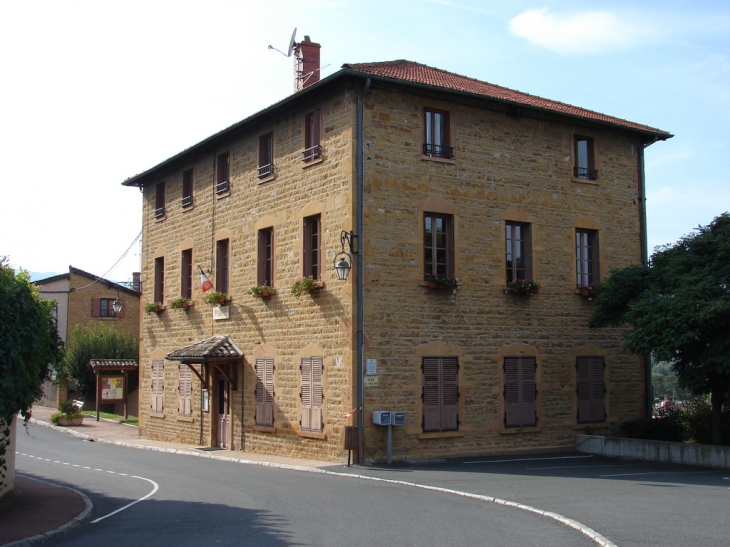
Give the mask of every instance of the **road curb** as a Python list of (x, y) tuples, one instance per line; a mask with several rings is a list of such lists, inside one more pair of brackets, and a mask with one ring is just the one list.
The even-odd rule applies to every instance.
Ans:
[(37, 479), (21, 473), (16, 474), (27, 479), (46, 484), (67, 489), (75, 493), (81, 497), (85, 504), (84, 510), (68, 522), (52, 530), (26, 538), (1, 545), (0, 547), (23, 547), (46, 541), (50, 539), (66, 533), (74, 528), (90, 517), (93, 507), (91, 500), (82, 492), (74, 488), (43, 480)]

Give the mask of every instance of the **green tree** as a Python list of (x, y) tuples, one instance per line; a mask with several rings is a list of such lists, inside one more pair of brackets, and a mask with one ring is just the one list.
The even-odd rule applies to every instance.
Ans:
[(8, 266), (6, 257), (0, 257), (0, 427), (0, 482), (4, 479), (5, 463), (4, 456), (9, 434), (9, 425), (16, 414), (20, 413), (26, 421), (30, 418), (32, 403), (41, 396), (41, 386), (48, 374), (48, 365), (56, 365), (63, 357), (63, 343), (58, 335), (54, 315), (55, 302), (40, 298), (36, 287), (31, 283), (28, 272), (15, 273), (14, 269)]
[(671, 362), (679, 378), (680, 385), (699, 395), (709, 393), (712, 407), (712, 444), (722, 444), (722, 405), (730, 400), (730, 215), (726, 213), (715, 219), (710, 225), (698, 227), (695, 232), (680, 239), (677, 243), (658, 248), (652, 256), (649, 267), (633, 266), (613, 271), (601, 290), (590, 323), (590, 327), (617, 327), (627, 324), (633, 327), (625, 333), (624, 344), (627, 349), (638, 354), (653, 354), (657, 360)]
[[(96, 381), (94, 373), (88, 366), (89, 361), (93, 359), (137, 359), (139, 342), (133, 335), (101, 323), (84, 326), (78, 325), (71, 330), (65, 357), (61, 366), (60, 371), (63, 377), (71, 379), (85, 399), (90, 401), (96, 399)], [(136, 377), (130, 375), (129, 382), (130, 390), (137, 387)]]

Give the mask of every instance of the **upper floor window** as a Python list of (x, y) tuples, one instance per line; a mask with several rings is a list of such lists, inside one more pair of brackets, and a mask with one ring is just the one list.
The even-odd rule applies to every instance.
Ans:
[(229, 239), (218, 240), (216, 244), (216, 282), (215, 291), (222, 293), (227, 294), (229, 290)]
[(423, 149), (423, 154), (428, 156), (444, 158), (453, 158), (453, 147), (451, 143), (450, 132), (450, 120), (449, 112), (429, 109), (425, 109), (424, 114), (424, 127), (425, 131)]
[(321, 219), (320, 215), (314, 215), (309, 217), (305, 217), (303, 229), (304, 234), (303, 249), (303, 277), (311, 277), (316, 280), (320, 280), (321, 266), (320, 254), (321, 236)]
[(158, 257), (155, 259), (154, 276), (154, 302), (162, 304), (164, 297), (164, 257)]
[(424, 217), (424, 275), (441, 275), (454, 276), (454, 254), (453, 231), (453, 215), (440, 214), (425, 212)]
[(190, 299), (192, 298), (193, 261), (192, 258), (192, 249), (187, 249), (182, 251), (181, 256), (181, 292), (180, 296), (183, 298)]
[(273, 131), (259, 137), (259, 158), (258, 177), (263, 178), (273, 174)]
[(193, 169), (190, 169), (183, 172), (183, 179), (182, 192), (181, 207), (190, 207), (193, 203), (193, 190), (194, 186), (193, 179)]
[(307, 162), (321, 157), (320, 126), (320, 110), (316, 110), (305, 115), (305, 148), (303, 154), (303, 161)]
[(115, 310), (114, 312), (113, 305), (114, 299), (100, 298), (100, 304), (99, 317), (115, 317), (116, 315)]
[(530, 231), (530, 224), (526, 223), (507, 221), (505, 224), (505, 241), (506, 247), (505, 251), (506, 261), (506, 281), (509, 283), (521, 279), (532, 280), (531, 240)]
[(155, 218), (161, 218), (165, 216), (165, 208), (166, 192), (165, 181), (157, 183), (156, 187), (155, 202), (155, 207), (154, 214)]
[(598, 235), (598, 230), (576, 229), (575, 233), (576, 245), (576, 279), (577, 285), (590, 285), (599, 281)]
[(574, 171), (574, 176), (581, 179), (596, 180), (598, 177), (598, 172), (595, 166), (594, 141), (593, 138), (575, 135), (574, 140), (574, 144), (575, 148), (574, 153), (575, 160)]
[(224, 152), (226, 153), (219, 154), (217, 158), (216, 169), (216, 183), (215, 190), (216, 194), (220, 194), (228, 192), (230, 189), (230, 152)]
[(273, 287), (273, 247), (274, 237), (273, 228), (267, 228), (258, 231), (258, 252), (257, 275), (257, 284), (260, 286), (265, 286)]

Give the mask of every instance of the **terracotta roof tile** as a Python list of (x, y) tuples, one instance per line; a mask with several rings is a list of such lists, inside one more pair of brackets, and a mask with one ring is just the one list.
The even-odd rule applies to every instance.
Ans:
[(370, 75), (383, 77), (464, 92), (518, 104), (625, 127), (655, 134), (667, 138), (671, 136), (668, 132), (567, 104), (543, 98), (496, 85), (406, 60), (397, 60), (386, 62), (347, 64), (343, 65), (344, 68)]
[(210, 359), (229, 358), (239, 358), (243, 356), (243, 353), (228, 335), (216, 335), (198, 343), (176, 350), (167, 355), (166, 359), (170, 360), (187, 361), (205, 361)]

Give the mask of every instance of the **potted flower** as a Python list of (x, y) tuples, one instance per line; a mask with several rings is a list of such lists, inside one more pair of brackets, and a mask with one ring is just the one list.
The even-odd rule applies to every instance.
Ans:
[(429, 288), (432, 288), (444, 290), (460, 290), (461, 286), (459, 278), (451, 277), (444, 274), (428, 274), (424, 277), (428, 284)]
[(531, 296), (538, 293), (540, 289), (539, 285), (535, 281), (526, 279), (518, 279), (507, 283), (505, 291), (505, 294), (514, 294), (524, 296)]
[(212, 292), (204, 296), (204, 300), (208, 303), (212, 305), (217, 304), (223, 304), (227, 300), (228, 296), (227, 294), (218, 292), (213, 290)]
[(267, 297), (274, 293), (274, 289), (267, 285), (257, 285), (250, 288), (247, 293), (253, 296), (260, 297)]
[(291, 289), (291, 293), (298, 298), (305, 292), (311, 292), (320, 289), (324, 286), (322, 282), (314, 279), (310, 276), (301, 278), (294, 283)]
[(176, 299), (171, 302), (170, 307), (173, 309), (185, 309), (190, 307), (194, 304), (192, 301), (186, 298), (181, 297)]
[(593, 282), (588, 284), (577, 284), (577, 292), (582, 296), (588, 300), (593, 300), (597, 296), (600, 289), (600, 282)]
[(147, 314), (154, 313), (159, 313), (164, 310), (164, 307), (162, 303), (158, 303), (155, 302), (146, 304), (144, 309)]
[(80, 401), (73, 401), (67, 400), (59, 403), (58, 408), (59, 412), (52, 415), (50, 419), (53, 425), (62, 426), (75, 426), (82, 425), (84, 415), (81, 411), (81, 406), (84, 404)]

